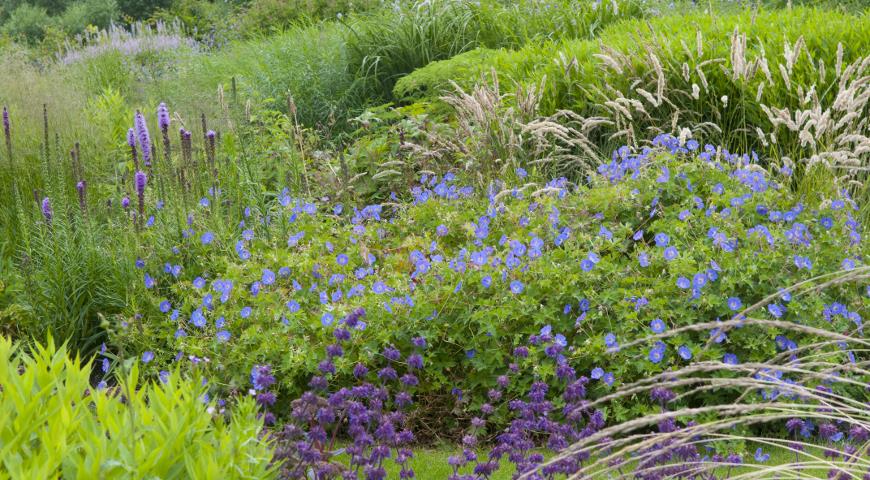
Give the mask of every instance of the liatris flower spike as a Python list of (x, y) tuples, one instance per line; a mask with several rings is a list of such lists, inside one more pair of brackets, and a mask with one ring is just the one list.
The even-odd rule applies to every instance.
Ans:
[(151, 167), (152, 153), (151, 148), (152, 144), (145, 119), (141, 112), (137, 111), (135, 115), (134, 122), (135, 131), (142, 154), (143, 163), (147, 167)]
[(43, 215), (47, 223), (50, 224), (52, 220), (53, 215), (53, 211), (51, 205), (50, 198), (46, 197), (42, 199), (42, 204), (41, 206)]
[(167, 107), (164, 103), (160, 103), (157, 110), (158, 125), (161, 131), (167, 131), (170, 125), (170, 115)]
[(142, 171), (138, 171), (135, 175), (135, 186), (138, 197), (139, 204), (138, 205), (140, 218), (144, 213), (144, 197), (145, 189), (147, 182), (147, 175)]
[(136, 149), (136, 137), (134, 129), (130, 128), (127, 133), (127, 142), (131, 150), (131, 155), (135, 172), (139, 170), (137, 147)]

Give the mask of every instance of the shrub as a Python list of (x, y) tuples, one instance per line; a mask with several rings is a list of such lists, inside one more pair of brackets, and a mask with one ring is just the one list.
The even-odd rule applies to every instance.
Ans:
[(139, 20), (147, 19), (151, 14), (159, 9), (165, 9), (171, 6), (171, 0), (119, 0), (118, 4), (122, 13), (132, 19)]
[(24, 3), (12, 11), (8, 19), (3, 25), (3, 31), (7, 34), (16, 37), (22, 37), (27, 41), (37, 41), (43, 38), (46, 27), (52, 25), (53, 21), (48, 15), (47, 11), (43, 8)]
[[(116, 341), (134, 351), (154, 349), (155, 339), (163, 339), (162, 355), (177, 351), (211, 360), (207, 368), (231, 389), (243, 388), (251, 362), (272, 364), (283, 393), (298, 392), (317, 367), (315, 354), (331, 337), (334, 322), (350, 310), (364, 307), (367, 327), (336, 366), (338, 378), (348, 378), (353, 363), (366, 360), (387, 343), (404, 349), (412, 337), (423, 336), (429, 343), (428, 368), (417, 392), (438, 398), (423, 415), (450, 424), (444, 389), (460, 388), (475, 402), (492, 386), (515, 343), (549, 325), (584, 350), (577, 352), (575, 368), (608, 367), (619, 385), (681, 363), (676, 354), (656, 363), (639, 358), (613, 361), (608, 352), (609, 332), (620, 342), (637, 337), (658, 317), (672, 329), (731, 316), (731, 296), (747, 306), (797, 281), (860, 264), (866, 249), (848, 196), (832, 186), (800, 200), (783, 185), (790, 180), (788, 168), (765, 172), (754, 158), (711, 148), (689, 151), (672, 138), (663, 136), (655, 142), (676, 155), (621, 150), (577, 189), (563, 179), (544, 185), (525, 178), (525, 170), (505, 173), (504, 182), (476, 188), (459, 183), (453, 174), (440, 178), (424, 176), (411, 192), (414, 204), (358, 208), (322, 206), (282, 193), (267, 212), (252, 208), (237, 232), (220, 229), (212, 210), (220, 202), (207, 196), (175, 253), (155, 251), (140, 264), (153, 296), (149, 304), (129, 313), (145, 315), (124, 328), (115, 325)], [(821, 295), (779, 304), (771, 317), (799, 318), (813, 326), (824, 306), (840, 301), (852, 312), (866, 301), (854, 290), (835, 288)], [(714, 344), (708, 353), (713, 359), (732, 353), (745, 360), (766, 359), (775, 352), (775, 332), (740, 330), (729, 334), (729, 343)], [(703, 344), (711, 334), (710, 330), (688, 334), (666, 349)], [(851, 320), (837, 318), (839, 328), (847, 328)], [(475, 303), (461, 301), (463, 296), (474, 296)]]
[(136, 361), (114, 386), (93, 388), (89, 383), (91, 364), (69, 356), (65, 346), (55, 347), (51, 340), (44, 346), (36, 345), (29, 354), (6, 338), (0, 336), (0, 383), (3, 387), (0, 404), (4, 420), (0, 429), (3, 451), (0, 461), (3, 471), (15, 478), (120, 478), (156, 476), (163, 478), (271, 478), (271, 446), (260, 439), (261, 425), (252, 399), (243, 399), (234, 407), (232, 415), (225, 416), (205, 394), (207, 389), (198, 379), (184, 380), (177, 371), (163, 374), (159, 383), (141, 382)]
[(340, 16), (345, 16), (358, 12), (365, 12), (381, 6), (382, 2), (375, 0), (289, 0), (251, 0), (246, 6), (239, 19), (239, 27), (242, 34), (249, 37), (279, 32), (299, 22), (335, 19)]
[(87, 0), (69, 5), (60, 17), (59, 22), (63, 29), (70, 35), (82, 32), (89, 26), (100, 28), (107, 28), (115, 21), (119, 18), (119, 11), (118, 6), (115, 0)]

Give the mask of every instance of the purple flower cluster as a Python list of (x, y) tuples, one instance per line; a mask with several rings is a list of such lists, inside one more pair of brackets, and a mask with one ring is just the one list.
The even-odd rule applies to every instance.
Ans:
[[(384, 462), (391, 461), (398, 465), (400, 479), (414, 478), (414, 472), (407, 463), (414, 456), (410, 446), (415, 436), (407, 427), (408, 420), (406, 411), (413, 403), (412, 390), (419, 383), (417, 376), (424, 365), (420, 352), (426, 342), (420, 338), (414, 341), (418, 351), (408, 356), (404, 364), (405, 373), (400, 376), (397, 370), (403, 366), (401, 353), (391, 345), (382, 351), (386, 362), (378, 368), (357, 363), (353, 370), (356, 386), (334, 389), (330, 388), (330, 380), (336, 373), (335, 362), (345, 356), (345, 346), (350, 344), (352, 332), (366, 313), (361, 309), (357, 309), (343, 319), (333, 331), (335, 342), (326, 347), (326, 357), (318, 366), (320, 374), (311, 379), (308, 391), (291, 403), (290, 421), (276, 434), (278, 446), (275, 458), (282, 461), (282, 477), (289, 479), (311, 477), (325, 480), (335, 478), (364, 478), (374, 480), (384, 480), (387, 476)], [(275, 398), (259, 392), (258, 400), (265, 408), (274, 405)], [(337, 439), (347, 437), (351, 443), (343, 448), (338, 448)], [(255, 386), (262, 381), (251, 376)]]

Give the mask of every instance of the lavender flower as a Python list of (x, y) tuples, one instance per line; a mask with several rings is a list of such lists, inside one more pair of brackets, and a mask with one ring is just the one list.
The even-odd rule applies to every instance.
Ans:
[(131, 156), (133, 163), (134, 171), (138, 171), (139, 169), (137, 148), (136, 147), (136, 136), (133, 128), (129, 128), (127, 134), (127, 143), (131, 150)]
[(145, 189), (147, 182), (147, 175), (142, 171), (137, 171), (135, 175), (135, 187), (138, 198), (138, 203), (139, 215), (140, 217), (144, 215), (144, 199)]
[(170, 125), (170, 115), (168, 109), (164, 103), (160, 103), (157, 109), (158, 125), (161, 131), (167, 131)]
[(42, 201), (42, 213), (45, 218), (46, 222), (50, 224), (52, 220), (53, 215), (53, 211), (51, 205), (49, 197), (45, 197)]
[(145, 118), (144, 117), (141, 112), (137, 111), (134, 118), (134, 125), (136, 136), (138, 140), (139, 146), (142, 152), (142, 158), (145, 166), (150, 168), (152, 159), (152, 151), (151, 149), (152, 145)]
[(80, 207), (83, 212), (86, 210), (86, 183), (83, 179), (76, 184), (77, 191), (79, 199)]

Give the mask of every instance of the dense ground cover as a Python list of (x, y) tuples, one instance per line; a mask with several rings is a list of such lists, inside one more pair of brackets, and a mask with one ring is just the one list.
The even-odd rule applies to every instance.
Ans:
[(549, 2), (306, 3), (301, 10), (259, 0), (238, 8), (196, 1), (151, 6), (143, 22), (73, 37), (0, 43), (4, 142), (0, 151), (0, 407), (9, 420), (0, 431), (0, 477), (347, 478), (774, 478), (786, 471), (808, 478), (861, 478), (868, 473), (867, 344), (862, 332), (870, 301), (866, 261), (868, 101), (867, 13), (860, 4), (758, 5), (556, 0)]

